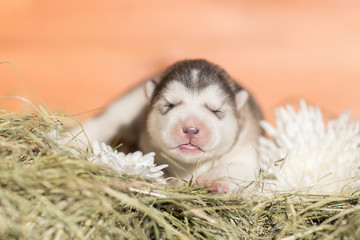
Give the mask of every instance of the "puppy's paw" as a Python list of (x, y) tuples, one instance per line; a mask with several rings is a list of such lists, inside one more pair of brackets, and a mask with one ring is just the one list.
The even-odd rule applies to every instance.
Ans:
[(229, 192), (229, 188), (228, 187), (225, 183), (210, 177), (206, 176), (199, 176), (196, 180), (197, 184), (202, 185), (209, 189), (210, 191), (214, 193), (218, 193), (225, 194)]

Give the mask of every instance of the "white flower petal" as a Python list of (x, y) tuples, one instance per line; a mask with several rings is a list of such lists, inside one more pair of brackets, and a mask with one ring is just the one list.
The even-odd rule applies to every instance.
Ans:
[[(328, 122), (327, 129), (325, 126), (320, 109), (316, 107), (308, 106), (305, 101), (301, 101), (298, 113), (290, 106), (282, 107), (275, 110), (277, 128), (272, 127), (269, 123), (262, 121), (261, 125), (268, 134), (274, 138), (273, 140), (262, 137), (259, 138), (259, 150), (264, 169), (268, 169), (268, 172), (274, 174), (276, 178), (275, 185), (279, 191), (296, 190), (308, 191), (312, 193), (339, 193), (344, 189), (359, 187), (359, 181), (354, 181), (360, 179), (360, 149), (359, 122), (349, 120), (350, 111), (346, 111), (337, 119)], [(270, 163), (281, 159), (285, 157), (284, 164), (272, 164)]]
[(169, 164), (164, 164), (154, 167), (152, 167), (150, 168), (150, 172), (158, 172), (163, 169), (169, 166), (167, 165)]
[(163, 174), (162, 169), (169, 165), (165, 164), (158, 166), (154, 165), (154, 159), (155, 153), (153, 152), (143, 155), (143, 153), (139, 151), (125, 155), (124, 153), (114, 150), (108, 145), (104, 143), (99, 143), (96, 139), (92, 146), (93, 152), (89, 153), (88, 160), (95, 163), (100, 164), (106, 165), (110, 167), (116, 171), (120, 175), (131, 175), (142, 176), (144, 179), (157, 181), (162, 183), (164, 179), (162, 177)]

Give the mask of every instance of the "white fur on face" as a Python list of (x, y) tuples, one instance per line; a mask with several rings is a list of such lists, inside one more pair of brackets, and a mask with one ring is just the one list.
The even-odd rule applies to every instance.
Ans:
[(196, 69), (192, 69), (191, 72), (191, 76), (192, 78), (191, 79), (194, 84), (198, 81), (198, 75), (200, 71), (201, 70)]
[[(200, 158), (204, 160), (219, 156), (223, 154), (229, 150), (235, 142), (238, 132), (238, 124), (234, 109), (228, 101), (227, 97), (220, 87), (216, 85), (211, 85), (199, 92), (189, 90), (181, 82), (175, 81), (170, 83), (162, 93), (160, 98), (154, 105), (149, 115), (147, 126), (152, 144), (159, 147), (161, 151), (173, 158), (186, 163), (194, 163), (198, 162)], [(195, 82), (198, 72), (194, 70), (192, 75)]]

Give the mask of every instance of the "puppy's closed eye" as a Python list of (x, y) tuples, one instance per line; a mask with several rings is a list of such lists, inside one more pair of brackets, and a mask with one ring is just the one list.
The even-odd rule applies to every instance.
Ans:
[(168, 113), (168, 112), (176, 107), (182, 103), (180, 102), (181, 103), (176, 103), (166, 102), (165, 104), (161, 106), (160, 111), (160, 113), (164, 115)]
[(221, 110), (221, 107), (217, 108), (213, 107), (214, 106), (205, 105), (206, 108), (210, 111), (220, 120), (224, 118), (225, 116), (225, 112)]

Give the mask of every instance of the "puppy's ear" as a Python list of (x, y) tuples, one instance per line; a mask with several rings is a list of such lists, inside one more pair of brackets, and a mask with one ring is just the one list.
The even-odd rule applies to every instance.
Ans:
[(238, 91), (235, 96), (236, 110), (240, 110), (245, 104), (248, 100), (249, 96), (248, 92), (246, 90), (242, 89), (243, 90)]
[(149, 100), (151, 99), (155, 89), (160, 79), (159, 76), (157, 76), (147, 81), (145, 85), (145, 92), (146, 96)]

